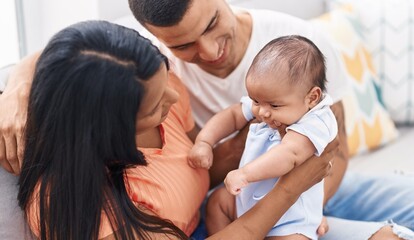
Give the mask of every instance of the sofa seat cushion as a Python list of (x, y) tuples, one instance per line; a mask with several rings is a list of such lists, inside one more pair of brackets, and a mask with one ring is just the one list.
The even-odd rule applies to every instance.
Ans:
[(369, 153), (361, 154), (352, 158), (349, 163), (349, 169), (361, 172), (374, 173), (378, 174), (385, 173), (395, 173), (409, 175), (414, 178), (414, 128), (404, 127), (399, 129), (400, 135), (397, 141), (395, 141), (383, 147)]

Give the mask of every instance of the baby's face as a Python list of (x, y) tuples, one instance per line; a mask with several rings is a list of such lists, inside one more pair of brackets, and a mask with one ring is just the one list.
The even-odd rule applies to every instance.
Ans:
[(281, 125), (290, 125), (298, 121), (312, 106), (310, 106), (307, 100), (307, 90), (305, 90), (303, 85), (298, 85), (294, 86), (290, 84), (288, 80), (281, 78), (276, 78), (270, 74), (267, 75), (262, 73), (261, 76), (248, 76), (246, 80), (246, 86), (249, 96), (253, 101), (252, 111), (256, 118), (257, 119), (266, 123), (272, 128), (277, 128)]

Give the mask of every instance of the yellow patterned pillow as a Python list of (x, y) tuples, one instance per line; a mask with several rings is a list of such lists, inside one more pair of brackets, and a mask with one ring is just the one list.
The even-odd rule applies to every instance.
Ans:
[(358, 18), (360, 25), (362, 38), (366, 44), (368, 50), (372, 55), (373, 63), (376, 69), (380, 85), (382, 89), (381, 94), (385, 106), (394, 122), (401, 125), (414, 125), (414, 100), (413, 96), (414, 90), (414, 10), (414, 0), (325, 0), (326, 4), (332, 9), (342, 6), (344, 4), (352, 4), (355, 14)]
[(351, 87), (343, 99), (345, 114), (345, 121), (348, 138), (349, 152), (351, 156), (360, 153), (377, 148), (393, 140), (398, 136), (398, 132), (388, 113), (385, 109), (381, 99), (380, 88), (378, 84), (378, 79), (372, 63), (372, 59), (370, 54), (366, 49), (358, 33), (358, 24), (351, 5), (347, 5), (340, 9), (334, 10), (311, 21), (322, 30), (338, 49), (340, 53), (347, 72)]

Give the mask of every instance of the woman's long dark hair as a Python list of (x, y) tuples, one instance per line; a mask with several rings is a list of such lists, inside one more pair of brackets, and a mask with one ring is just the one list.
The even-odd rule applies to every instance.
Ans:
[(180, 238), (186, 238), (185, 234), (170, 222), (145, 213), (136, 207), (128, 196), (125, 179), (125, 169), (131, 166), (146, 165), (146, 160), (135, 144), (135, 128), (136, 116), (144, 94), (143, 82), (155, 74), (162, 64), (167, 64), (166, 58), (146, 39), (133, 30), (103, 21), (88, 21), (73, 25), (57, 33), (46, 46), (37, 63), (29, 100), (25, 150), (22, 170), (19, 182), (20, 187), (18, 197), (20, 207), (27, 213), (33, 201), (39, 196), (39, 220), (40, 238), (46, 240), (56, 239), (61, 240), (98, 239), (102, 213), (103, 210), (108, 217), (118, 239), (150, 239), (149, 233), (162, 233)]

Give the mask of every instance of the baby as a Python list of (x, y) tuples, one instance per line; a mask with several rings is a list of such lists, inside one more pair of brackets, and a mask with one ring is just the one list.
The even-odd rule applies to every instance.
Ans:
[[(229, 172), (224, 181), (227, 191), (236, 196), (236, 203), (237, 217), (242, 215), (268, 193), (280, 177), (308, 159), (314, 154), (318, 156), (323, 152), (325, 147), (336, 137), (338, 129), (335, 117), (330, 108), (332, 101), (331, 97), (325, 93), (326, 84), (324, 56), (312, 41), (297, 35), (277, 38), (268, 43), (255, 57), (246, 77), (246, 85), (248, 96), (242, 97), (241, 103), (233, 105), (212, 117), (199, 134), (189, 155), (189, 164), (195, 167), (209, 168), (212, 164), (213, 155), (212, 149), (215, 144), (232, 133), (243, 128), (247, 123), (254, 119), (250, 127), (239, 169)], [(290, 208), (270, 231), (268, 236), (284, 236), (297, 239), (317, 239), (317, 229), (322, 219), (323, 195), (323, 181), (304, 192), (294, 205)], [(216, 215), (215, 219), (207, 218), (206, 221), (225, 221)], [(279, 130), (286, 133), (281, 137)]]

